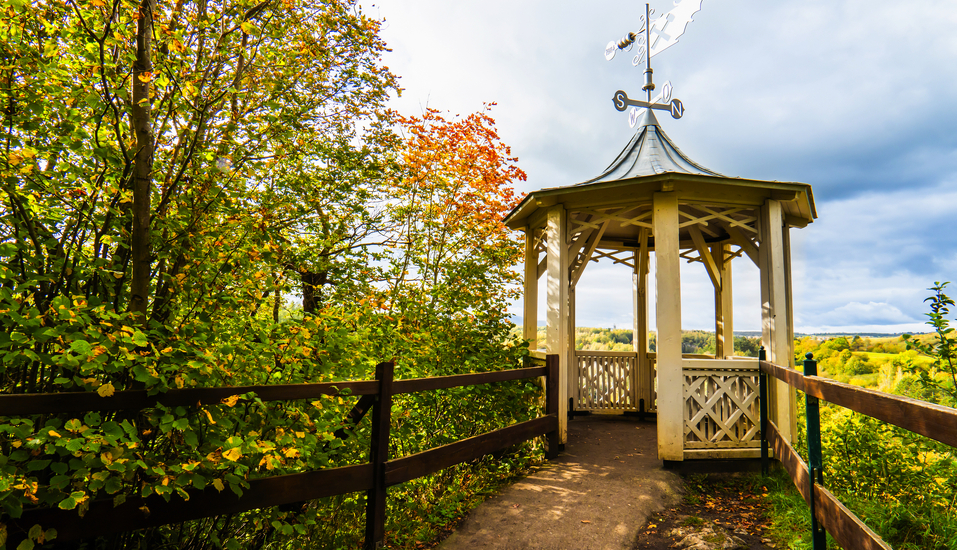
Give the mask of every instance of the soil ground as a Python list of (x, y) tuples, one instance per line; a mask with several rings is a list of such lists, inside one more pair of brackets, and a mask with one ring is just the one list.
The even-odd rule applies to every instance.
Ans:
[(627, 550), (634, 547), (637, 535), (652, 513), (676, 506), (681, 500), (682, 480), (677, 474), (663, 469), (661, 461), (657, 459), (656, 425), (653, 419), (643, 421), (633, 417), (593, 415), (571, 419), (567, 446), (558, 458), (511, 485), (473, 510), (466, 519), (438, 548), (445, 550), (462, 550), (474, 548), (568, 550)]
[[(679, 544), (685, 535), (672, 533), (676, 527), (692, 532), (722, 533), (732, 535), (744, 543), (737, 548), (752, 550), (774, 548), (765, 534), (764, 490), (760, 482), (745, 474), (679, 474), (666, 468), (658, 458), (655, 418), (643, 421), (633, 417), (592, 415), (576, 418), (569, 423), (568, 445), (559, 457), (509, 486), (473, 510), (439, 546), (440, 550), (462, 550), (475, 548), (564, 550), (662, 550), (688, 547)], [(718, 545), (705, 544), (697, 548), (722, 548)]]
[(725, 474), (714, 474), (682, 476), (686, 483), (686, 493), (680, 504), (654, 514), (638, 534), (635, 550), (671, 550), (682, 547), (680, 543), (683, 537), (671, 534), (675, 528), (688, 532), (710, 526), (716, 531), (735, 536), (745, 544), (736, 548), (752, 550), (762, 550), (776, 547), (767, 535), (768, 521), (766, 514), (766, 489), (752, 476), (737, 473)]

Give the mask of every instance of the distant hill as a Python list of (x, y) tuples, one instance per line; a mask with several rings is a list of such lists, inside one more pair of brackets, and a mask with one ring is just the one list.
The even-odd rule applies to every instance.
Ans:
[[(900, 332), (881, 333), (873, 332), (821, 332), (813, 333), (795, 332), (795, 338), (800, 338), (809, 336), (817, 338), (831, 338), (843, 336), (848, 337), (858, 336), (870, 338), (874, 338), (897, 337), (903, 334), (929, 334), (922, 332), (914, 332), (910, 333)], [(749, 331), (735, 330), (735, 336), (754, 338), (762, 335), (762, 331)], [(512, 323), (519, 327), (523, 326), (524, 319), (522, 315), (513, 314), (508, 317)], [(545, 327), (547, 322), (543, 319), (538, 319), (537, 327)], [(575, 327), (579, 329), (590, 329), (594, 327)], [(713, 331), (695, 331), (698, 332), (713, 333)]]

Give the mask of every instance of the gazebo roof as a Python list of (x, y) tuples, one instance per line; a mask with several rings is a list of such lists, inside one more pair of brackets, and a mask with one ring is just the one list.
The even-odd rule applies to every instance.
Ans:
[(680, 201), (704, 204), (755, 207), (761, 206), (768, 198), (782, 201), (789, 225), (803, 227), (817, 217), (811, 186), (807, 183), (754, 180), (724, 176), (693, 161), (680, 151), (661, 129), (651, 109), (645, 112), (638, 131), (612, 163), (598, 176), (580, 183), (560, 187), (546, 188), (530, 193), (505, 217), (504, 222), (509, 228), (520, 229), (543, 214), (540, 210), (562, 202), (567, 208), (596, 208), (639, 203), (652, 201), (654, 192), (677, 192)]
[(597, 177), (577, 185), (585, 185), (598, 182), (623, 180), (666, 173), (682, 173), (724, 177), (720, 174), (705, 168), (691, 160), (679, 150), (663, 131), (651, 109), (646, 109), (640, 128), (614, 161)]

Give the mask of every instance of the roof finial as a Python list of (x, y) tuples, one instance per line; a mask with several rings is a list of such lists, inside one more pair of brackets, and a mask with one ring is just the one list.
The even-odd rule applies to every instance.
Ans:
[(678, 119), (684, 114), (683, 103), (677, 99), (671, 99), (672, 87), (669, 81), (664, 84), (661, 92), (653, 99), (651, 93), (656, 87), (653, 81), (653, 72), (649, 59), (677, 42), (695, 13), (700, 10), (702, 0), (675, 0), (675, 8), (651, 22), (650, 18), (654, 11), (647, 2), (645, 15), (640, 18), (643, 26), (637, 33), (631, 32), (618, 42), (612, 41), (605, 47), (605, 56), (607, 60), (613, 59), (618, 49), (628, 51), (634, 43), (638, 43), (638, 52), (632, 61), (635, 67), (645, 62), (644, 81), (642, 90), (646, 92), (646, 101), (629, 99), (625, 91), (617, 90), (613, 98), (613, 102), (617, 110), (623, 111), (629, 106), (633, 106), (629, 116), (629, 124), (633, 128), (639, 119), (656, 121), (654, 117), (641, 117), (647, 109), (670, 110), (673, 118)]

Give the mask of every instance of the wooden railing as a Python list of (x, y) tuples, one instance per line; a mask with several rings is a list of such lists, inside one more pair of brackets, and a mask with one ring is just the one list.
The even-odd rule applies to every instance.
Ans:
[[(394, 362), (377, 364), (375, 380), (282, 385), (179, 389), (152, 396), (145, 391), (119, 391), (105, 398), (93, 393), (71, 393), (0, 395), (0, 417), (96, 411), (141, 410), (161, 404), (167, 407), (218, 404), (227, 397), (254, 392), (261, 401), (294, 400), (343, 395), (361, 396), (346, 421), (355, 425), (371, 407), (372, 433), (369, 463), (249, 480), (241, 498), (229, 491), (218, 492), (213, 488), (188, 491), (189, 499), (172, 498), (169, 502), (156, 495), (145, 498), (131, 497), (116, 507), (112, 498), (93, 501), (82, 518), (73, 510), (42, 508), (24, 510), (20, 518), (4, 518), (8, 529), (7, 548), (16, 548), (34, 524), (56, 529), (58, 543), (275, 506), (355, 492), (367, 492), (365, 549), (380, 548), (384, 539), (385, 501), (388, 487), (436, 472), (447, 467), (481, 457), (544, 434), (547, 438), (546, 458), (552, 459), (558, 454), (558, 355), (548, 355), (544, 366), (480, 373), (417, 379), (393, 380)], [(532, 378), (545, 377), (545, 412), (544, 416), (405, 457), (390, 460), (388, 455), (393, 395)]]
[(733, 449), (755, 453), (760, 446), (760, 419), (758, 397), (758, 362), (756, 358), (710, 359), (682, 359), (682, 372), (684, 379), (684, 450)]
[(645, 395), (640, 389), (638, 366), (638, 353), (632, 352), (577, 350), (575, 354), (577, 366), (578, 392), (575, 408), (582, 411), (618, 410), (627, 411), (639, 411), (640, 401)]
[[(820, 437), (819, 400), (823, 400), (898, 426), (933, 439), (952, 447), (957, 447), (957, 410), (922, 401), (853, 386), (817, 376), (817, 365), (809, 353), (804, 363), (804, 373), (768, 362), (763, 347), (759, 357), (760, 372), (762, 455), (762, 469), (767, 474), (769, 445), (773, 449), (775, 457), (782, 463), (810, 508), (812, 519), (812, 540), (814, 550), (824, 550), (826, 546), (825, 529), (845, 550), (890, 550), (890, 546), (886, 543), (824, 487), (823, 466)], [(767, 400), (770, 375), (806, 393), (806, 409), (809, 465), (805, 463), (791, 445), (780, 434), (776, 425), (768, 419)]]

